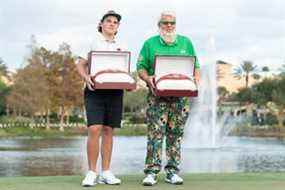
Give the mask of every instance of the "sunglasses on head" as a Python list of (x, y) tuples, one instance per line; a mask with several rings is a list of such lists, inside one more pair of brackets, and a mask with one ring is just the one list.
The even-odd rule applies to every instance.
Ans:
[(174, 21), (160, 21), (161, 24), (165, 25), (169, 25), (170, 24), (171, 25), (175, 25), (177, 23)]

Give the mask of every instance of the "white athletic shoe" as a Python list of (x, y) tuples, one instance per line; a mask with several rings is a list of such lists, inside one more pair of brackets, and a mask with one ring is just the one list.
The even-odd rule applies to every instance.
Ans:
[(91, 171), (88, 171), (83, 181), (82, 182), (82, 186), (85, 187), (90, 187), (95, 185), (96, 183), (97, 174), (93, 171), (89, 170)]
[(179, 176), (177, 174), (173, 174), (171, 175), (167, 175), (165, 179), (166, 182), (169, 183), (177, 185), (179, 185), (183, 184), (183, 179)]
[(142, 185), (147, 186), (152, 186), (156, 184), (157, 182), (157, 175), (153, 174), (147, 174), (145, 178), (143, 179), (142, 184)]
[(121, 184), (121, 180), (119, 178), (115, 177), (115, 176), (112, 172), (108, 170), (108, 171), (101, 172), (103, 173), (99, 176), (98, 181), (99, 184), (106, 184), (113, 185), (117, 185)]

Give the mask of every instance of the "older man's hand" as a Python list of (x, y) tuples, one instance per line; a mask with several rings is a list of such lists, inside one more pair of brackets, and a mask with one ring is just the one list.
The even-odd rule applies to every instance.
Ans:
[(195, 76), (194, 79), (196, 84), (199, 85), (200, 83), (200, 76)]
[(148, 76), (147, 83), (147, 84), (149, 88), (149, 89), (153, 95), (155, 95), (154, 88), (155, 88), (154, 81), (154, 77), (156, 76)]
[(197, 85), (197, 87), (200, 83), (200, 72), (198, 68), (196, 71), (195, 69), (194, 78), (195, 82)]

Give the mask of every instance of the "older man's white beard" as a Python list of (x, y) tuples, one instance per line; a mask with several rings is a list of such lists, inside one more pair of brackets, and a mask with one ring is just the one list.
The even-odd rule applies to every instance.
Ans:
[(160, 37), (166, 42), (164, 43), (169, 43), (167, 44), (175, 42), (176, 38), (176, 33), (175, 31), (171, 32), (167, 32), (167, 31), (160, 30)]

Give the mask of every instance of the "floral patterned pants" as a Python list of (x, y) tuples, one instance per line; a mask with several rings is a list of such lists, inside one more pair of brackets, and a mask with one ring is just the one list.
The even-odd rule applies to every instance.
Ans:
[(181, 143), (184, 131), (184, 126), (186, 122), (188, 116), (189, 110), (189, 98), (171, 97), (156, 97), (149, 93), (147, 99), (148, 103), (148, 107), (146, 111), (147, 123), (148, 130), (147, 135), (147, 153), (145, 163), (145, 167), (144, 171), (146, 174), (151, 173), (157, 174), (161, 171), (162, 150), (162, 146), (165, 137), (166, 140), (166, 153), (167, 163), (165, 167), (165, 170), (167, 174), (179, 173), (179, 165), (181, 161)]

